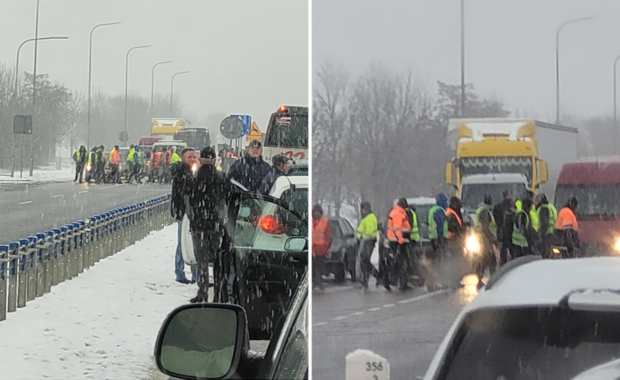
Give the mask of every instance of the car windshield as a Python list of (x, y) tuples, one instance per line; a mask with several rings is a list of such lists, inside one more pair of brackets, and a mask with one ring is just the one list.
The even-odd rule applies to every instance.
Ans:
[(308, 189), (297, 188), (294, 192), (291, 189), (284, 191), (280, 198), (284, 202), (288, 204), (290, 209), (298, 212), (306, 219), (308, 219)]
[(525, 195), (526, 189), (525, 184), (521, 183), (503, 183), (499, 184), (495, 183), (493, 184), (467, 184), (463, 185), (461, 193), (461, 198), (463, 206), (466, 210), (473, 210), (477, 209), (479, 204), (483, 201), (484, 196), (488, 194), (492, 196), (494, 203), (497, 203), (503, 199), (502, 193), (505, 189), (510, 190), (514, 200), (517, 199)]
[(578, 216), (619, 215), (620, 215), (620, 202), (617, 201), (620, 199), (620, 184), (613, 184), (609, 185), (558, 185), (556, 189), (555, 202), (558, 209), (564, 206), (569, 197), (576, 197), (578, 201)]
[(481, 310), (469, 314), (464, 321), (453, 343), (452, 355), (445, 360), (446, 368), (440, 378), (446, 380), (465, 378), (483, 380), (509, 379), (514, 380), (555, 379), (570, 379), (589, 369), (611, 361), (620, 357), (620, 326), (617, 313), (590, 311), (578, 311), (557, 307), (546, 307), (542, 308), (530, 307), (531, 308)]

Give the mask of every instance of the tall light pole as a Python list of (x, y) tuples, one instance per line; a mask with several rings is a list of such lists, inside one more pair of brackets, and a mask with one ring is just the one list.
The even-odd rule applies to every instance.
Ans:
[(464, 0), (461, 0), (461, 117), (464, 118), (465, 116), (465, 105), (466, 101), (465, 96), (465, 9)]
[(160, 65), (171, 63), (174, 61), (162, 61), (155, 64), (152, 69), (152, 79), (151, 94), (151, 98), (150, 109), (151, 119), (153, 119), (154, 96), (154, 77), (155, 68)]
[(28, 39), (22, 42), (19, 46), (17, 52), (16, 62), (15, 85), (15, 90), (16, 96), (18, 96), (18, 92), (19, 84), (18, 86), (19, 68), (19, 63), (20, 51), (23, 46), (27, 43), (32, 41), (41, 40), (65, 40), (69, 38), (67, 37), (63, 37), (59, 36), (57, 37), (43, 37), (35, 39), (35, 38)]
[(595, 17), (591, 16), (589, 17), (579, 18), (566, 21), (558, 27), (556, 34), (556, 124), (560, 124), (560, 89), (559, 56), (559, 45), (560, 33), (563, 28), (567, 25), (573, 23), (590, 20)]
[[(36, 89), (37, 67), (38, 39), (38, 30), (39, 10), (40, 0), (37, 0), (36, 8), (35, 29), (35, 37), (34, 60), (34, 66), (33, 73), (34, 71), (33, 80), (33, 102), (32, 115), (34, 120), (34, 116), (36, 107)], [(31, 162), (29, 175), (32, 177), (33, 176), (34, 162), (34, 151), (33, 147), (34, 143), (34, 135), (32, 132), (31, 137)]]
[[(125, 90), (124, 123), (124, 128), (125, 136), (127, 136), (127, 116), (128, 108), (127, 110), (128, 96), (128, 69), (129, 55), (131, 51), (138, 49), (148, 48), (152, 46), (153, 45), (142, 45), (140, 46), (136, 46), (131, 48), (127, 51), (126, 58), (126, 69), (125, 86)], [(126, 141), (122, 142), (126, 144)]]
[[(28, 42), (42, 40), (55, 40), (68, 39), (68, 37), (44, 37), (40, 38), (34, 38), (28, 39), (22, 42), (19, 46), (17, 50), (16, 62), (15, 75), (15, 96), (17, 100), (19, 97), (19, 60), (21, 48)], [(31, 161), (30, 176), (34, 175), (33, 174), (33, 137), (31, 133)], [(14, 174), (15, 168), (15, 159), (14, 161), (15, 153), (15, 142), (14, 140), (15, 136), (13, 136), (13, 155), (12, 172), (11, 176), (15, 175)], [(22, 167), (23, 165), (23, 144), (22, 146)]]
[(614, 144), (614, 153), (617, 154), (618, 152), (618, 140), (617, 109), (617, 64), (620, 59), (620, 54), (615, 59), (614, 63), (613, 74), (613, 84), (614, 88), (613, 97), (614, 107), (613, 105), (614, 125), (614, 137), (615, 135)]
[(88, 89), (87, 122), (87, 149), (90, 149), (90, 135), (91, 127), (90, 129), (91, 121), (91, 85), (92, 63), (92, 48), (93, 34), (96, 29), (100, 27), (120, 24), (120, 22), (113, 22), (109, 23), (104, 23), (98, 24), (93, 27), (90, 32), (89, 47), (89, 56), (88, 79)]
[(186, 71), (182, 72), (178, 72), (173, 75), (171, 79), (171, 86), (170, 105), (170, 117), (172, 117), (173, 108), (173, 104), (174, 82), (174, 78), (178, 75), (186, 74), (190, 72), (191, 71)]

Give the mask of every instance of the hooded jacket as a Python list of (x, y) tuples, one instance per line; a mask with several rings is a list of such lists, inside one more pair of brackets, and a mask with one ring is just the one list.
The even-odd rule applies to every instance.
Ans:
[(226, 222), (227, 208), (232, 195), (233, 189), (229, 180), (212, 165), (202, 165), (197, 173), (190, 196), (190, 202), (191, 210), (187, 210), (190, 222), (191, 232), (210, 231), (219, 229)]
[(278, 168), (277, 167), (273, 167), (273, 168), (264, 178), (261, 184), (260, 188), (260, 192), (263, 194), (268, 195), (272, 187), (275, 183), (279, 177), (287, 175), (285, 173)]
[[(433, 216), (437, 226), (437, 235), (441, 237), (444, 236), (444, 222), (446, 221), (446, 217), (445, 212), (436, 212)], [(436, 204), (444, 210), (446, 210), (448, 206), (448, 200), (445, 194), (441, 193), (436, 196)]]
[(230, 168), (228, 175), (228, 179), (234, 180), (238, 182), (250, 191), (253, 192), (259, 192), (261, 184), (263, 180), (271, 170), (271, 166), (260, 157), (254, 158), (246, 154), (243, 159), (235, 161)]
[(181, 163), (182, 164), (173, 166), (172, 173), (171, 207), (171, 215), (176, 221), (181, 221), (186, 212), (186, 207), (189, 202), (191, 193), (194, 186), (194, 178), (190, 169), (185, 164)]

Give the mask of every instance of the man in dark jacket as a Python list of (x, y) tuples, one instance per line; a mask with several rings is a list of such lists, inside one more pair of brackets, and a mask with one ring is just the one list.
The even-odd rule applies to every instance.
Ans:
[[(194, 149), (186, 148), (182, 153), (182, 160), (180, 164), (174, 165), (172, 175), (171, 208), (171, 216), (178, 222), (178, 242), (175, 257), (175, 267), (176, 281), (185, 284), (190, 283), (185, 276), (181, 244), (182, 221), (188, 209), (191, 192), (194, 186), (194, 180), (191, 168), (196, 159)], [(196, 283), (196, 266), (191, 265), (192, 279), (191, 283)]]
[(190, 197), (191, 215), (190, 222), (194, 245), (194, 252), (197, 260), (198, 282), (199, 289), (196, 297), (189, 301), (193, 303), (208, 302), (209, 276), (209, 261), (214, 262), (214, 280), (216, 284), (215, 290), (218, 291), (218, 286), (221, 275), (220, 261), (217, 255), (221, 247), (225, 232), (225, 226), (227, 219), (227, 207), (233, 191), (230, 181), (225, 178), (223, 174), (216, 170), (216, 154), (214, 148), (207, 147), (202, 150), (200, 155), (201, 165), (196, 175), (195, 184)]
[(249, 145), (246, 153), (242, 159), (236, 161), (231, 167), (228, 173), (228, 179), (237, 181), (251, 192), (258, 192), (263, 180), (271, 170), (271, 166), (262, 159), (262, 144), (257, 140), (253, 140)]
[(73, 154), (73, 159), (76, 165), (76, 172), (74, 182), (78, 182), (78, 175), (79, 177), (79, 183), (83, 183), (82, 176), (83, 178), (83, 172), (86, 165), (87, 159), (87, 154), (86, 149), (83, 145)]
[(276, 155), (273, 159), (273, 168), (265, 177), (262, 182), (260, 190), (261, 194), (268, 194), (278, 178), (282, 176), (286, 176), (288, 170), (289, 162), (289, 158), (283, 155)]
[(537, 254), (538, 235), (531, 221), (530, 214), (533, 205), (533, 201), (529, 198), (525, 198), (522, 202), (522, 208), (518, 209), (514, 217), (513, 235), (512, 238), (513, 242), (514, 258)]
[(500, 249), (500, 266), (504, 265), (508, 259), (508, 253), (513, 253), (514, 249), (512, 242), (513, 227), (514, 215), (515, 211), (514, 204), (512, 200), (512, 196), (510, 191), (506, 189), (503, 192), (504, 199), (493, 208), (493, 216), (495, 220), (497, 228), (497, 238), (501, 246)]

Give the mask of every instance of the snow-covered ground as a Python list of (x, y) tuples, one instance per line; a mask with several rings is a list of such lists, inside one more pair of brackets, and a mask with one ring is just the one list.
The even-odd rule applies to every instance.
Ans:
[[(185, 285), (175, 282), (174, 259), (178, 226), (174, 224), (160, 231), (154, 232), (142, 241), (100, 262), (75, 279), (63, 283), (53, 288), (51, 293), (28, 303), (26, 307), (8, 315), (7, 320), (0, 322), (0, 355), (3, 365), (0, 371), (0, 379), (160, 379), (165, 378), (154, 369), (153, 350), (158, 331), (167, 314), (176, 307), (187, 302), (196, 292), (196, 285)], [(186, 267), (187, 277), (191, 278), (188, 267)]]
[(60, 170), (57, 170), (56, 166), (51, 166), (47, 167), (42, 167), (33, 170), (33, 176), (29, 177), (29, 168), (24, 168), (21, 179), (20, 176), (19, 166), (16, 170), (13, 177), (10, 176), (10, 169), (7, 174), (4, 170), (0, 176), (0, 183), (33, 183), (56, 182), (63, 182), (72, 181), (75, 177), (75, 171), (74, 167), (67, 167), (63, 166)]

